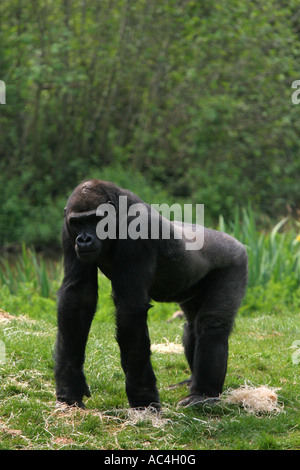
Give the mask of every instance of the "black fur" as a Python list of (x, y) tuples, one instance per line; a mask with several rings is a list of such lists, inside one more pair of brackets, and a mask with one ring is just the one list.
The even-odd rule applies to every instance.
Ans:
[[(111, 280), (116, 311), (116, 336), (120, 349), (122, 366), (125, 373), (127, 396), (131, 407), (145, 407), (152, 405), (159, 410), (160, 404), (156, 381), (150, 360), (150, 342), (147, 325), (147, 315), (151, 299), (164, 302), (175, 301), (179, 303), (187, 319), (183, 339), (185, 352), (191, 371), (190, 395), (179, 403), (189, 405), (198, 403), (209, 397), (218, 397), (222, 390), (227, 368), (228, 340), (235, 316), (244, 295), (247, 279), (247, 257), (245, 249), (237, 240), (221, 232), (205, 229), (204, 244), (200, 250), (187, 251), (182, 241), (174, 238), (173, 225), (170, 239), (112, 239), (100, 240), (96, 235), (96, 209), (100, 204), (109, 203), (115, 206), (119, 224), (123, 215), (118, 212), (119, 196), (127, 196), (129, 205), (140, 203), (149, 211), (149, 206), (141, 201), (136, 195), (109, 182), (91, 180), (78, 186), (71, 195), (66, 206), (63, 234), (65, 276), (59, 292), (58, 309), (58, 327), (55, 374), (58, 401), (82, 406), (83, 395), (91, 396), (83, 372), (86, 341), (97, 303), (97, 267)], [(165, 223), (165, 219), (159, 215), (160, 226)]]

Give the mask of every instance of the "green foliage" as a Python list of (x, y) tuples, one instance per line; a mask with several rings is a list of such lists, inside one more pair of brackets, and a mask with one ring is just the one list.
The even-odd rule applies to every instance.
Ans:
[(1, 244), (23, 241), (37, 245), (58, 243), (63, 208), (69, 192), (81, 179), (104, 175), (117, 183), (140, 191), (151, 203), (182, 199), (205, 204), (210, 218), (216, 220), (220, 213), (228, 218), (237, 204), (245, 207), (250, 199), (255, 209), (274, 218), (290, 209), (296, 210), (300, 195), (298, 119), (299, 108), (291, 103), (291, 82), (298, 78), (299, 46), (299, 18), (296, 0), (287, 3), (276, 0), (263, 2), (235, 0), (229, 3), (224, 0), (212, 2), (176, 1), (146, 3), (142, 0), (91, 1), (87, 3), (80, 0), (57, 2), (49, 7), (49, 1), (14, 2), (3, 0), (0, 6), (0, 79), (6, 82), (8, 104), (0, 106), (0, 182), (1, 186), (0, 239)]
[(33, 290), (37, 292), (40, 296), (45, 298), (54, 296), (57, 284), (61, 279), (62, 273), (61, 264), (47, 259), (47, 267), (43, 257), (37, 254), (33, 251), (25, 247), (23, 243), (21, 254), (12, 257), (2, 258), (0, 261), (0, 285), (6, 285), (11, 293), (16, 293), (20, 285), (25, 284), (32, 284)]
[[(244, 315), (255, 314), (259, 311), (273, 313), (283, 312), (288, 308), (297, 312), (300, 306), (300, 240), (293, 228), (292, 221), (285, 218), (280, 221), (268, 232), (258, 231), (255, 216), (252, 209), (240, 211), (236, 210), (235, 217), (232, 222), (225, 223), (224, 217), (220, 216), (218, 229), (231, 234), (243, 243), (247, 249), (249, 261), (249, 271), (248, 290), (239, 313)], [(39, 309), (37, 299), (44, 298), (46, 303), (48, 298), (50, 303), (56, 301), (56, 293), (60, 285), (63, 274), (62, 261), (44, 260), (42, 256), (27, 248), (23, 243), (22, 252), (18, 255), (0, 259), (0, 297), (6, 300), (7, 310), (22, 311), (30, 304), (30, 309), (37, 310), (36, 314), (30, 313), (34, 318), (39, 316)], [(101, 321), (109, 321), (113, 319), (114, 309), (111, 297), (111, 288), (109, 280), (99, 273), (99, 303), (96, 317)], [(167, 320), (171, 307), (175, 312), (178, 308), (175, 303), (171, 306), (160, 303), (154, 303), (154, 307), (148, 315), (157, 320)], [(136, 183), (141, 185), (141, 190), (148, 191), (146, 187), (142, 188), (143, 180), (136, 179)]]
[(219, 230), (230, 233), (246, 246), (248, 257), (248, 287), (244, 301), (240, 310), (240, 314), (247, 314), (260, 312), (277, 313), (285, 311), (287, 307), (295, 312), (299, 312), (300, 302), (300, 241), (293, 227), (293, 221), (286, 218), (282, 219), (268, 232), (258, 230), (254, 212), (250, 209), (240, 211), (237, 208), (233, 222), (225, 223), (223, 216), (219, 217)]
[[(236, 210), (234, 222), (226, 224), (222, 215), (219, 219), (219, 230), (230, 233), (242, 243), (244, 244), (247, 250), (249, 261), (249, 287), (260, 286), (264, 287), (268, 281), (272, 280), (278, 282), (288, 279), (289, 287), (293, 290), (299, 285), (300, 277), (300, 243), (297, 239), (296, 233), (292, 227), (293, 222), (286, 218), (281, 220), (267, 233), (258, 229), (254, 212), (250, 209), (243, 209), (242, 211)], [(285, 231), (280, 230), (284, 227)]]

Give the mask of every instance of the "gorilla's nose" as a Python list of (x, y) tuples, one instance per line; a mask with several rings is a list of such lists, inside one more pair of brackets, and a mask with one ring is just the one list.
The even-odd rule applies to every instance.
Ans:
[(83, 233), (83, 234), (78, 235), (76, 239), (76, 243), (79, 250), (86, 250), (90, 249), (93, 243), (93, 238), (91, 235)]

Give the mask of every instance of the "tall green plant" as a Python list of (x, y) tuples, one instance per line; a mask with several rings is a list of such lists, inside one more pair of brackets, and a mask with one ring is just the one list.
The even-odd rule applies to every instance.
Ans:
[(50, 260), (45, 261), (42, 256), (38, 255), (34, 251), (22, 244), (22, 250), (20, 254), (13, 257), (13, 259), (9, 258), (5, 259), (5, 258), (0, 259), (0, 285), (6, 285), (11, 293), (16, 293), (20, 283), (33, 283), (34, 288), (38, 291), (41, 296), (46, 298), (55, 296), (53, 281), (57, 281), (60, 279), (62, 270), (61, 267), (61, 263)]
[(266, 285), (271, 279), (276, 282), (281, 281), (285, 278), (295, 279), (295, 287), (300, 280), (300, 243), (295, 243), (296, 236), (293, 230), (283, 232), (281, 230), (287, 223), (289, 219), (286, 217), (279, 221), (270, 232), (259, 231), (256, 225), (254, 211), (250, 209), (236, 210), (234, 221), (226, 224), (222, 215), (219, 220), (219, 229), (230, 233), (246, 246), (248, 254), (249, 264), (249, 286)]

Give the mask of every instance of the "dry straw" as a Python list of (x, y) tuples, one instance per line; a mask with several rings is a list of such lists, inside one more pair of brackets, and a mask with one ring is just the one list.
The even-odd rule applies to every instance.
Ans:
[(264, 385), (257, 387), (251, 386), (245, 383), (245, 384), (237, 389), (228, 391), (223, 394), (224, 399), (225, 402), (235, 404), (242, 405), (245, 410), (251, 413), (278, 413), (283, 411), (283, 406), (278, 404), (278, 397), (276, 391), (279, 389), (270, 388)]

